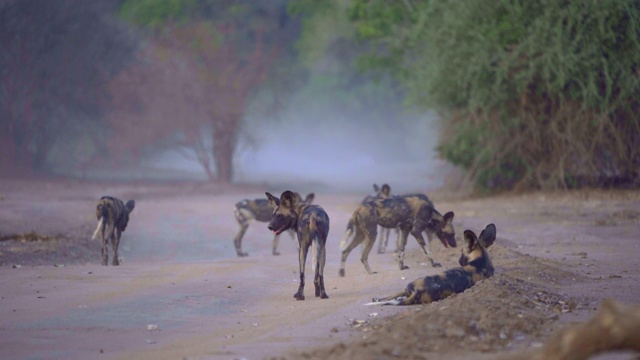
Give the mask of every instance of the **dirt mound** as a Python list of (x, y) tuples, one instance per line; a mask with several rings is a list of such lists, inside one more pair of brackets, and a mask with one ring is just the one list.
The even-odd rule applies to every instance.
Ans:
[[(361, 338), (348, 344), (343, 342), (332, 347), (291, 355), (290, 358), (328, 358), (335, 359), (374, 358), (384, 356), (403, 358), (423, 358), (430, 353), (444, 354), (457, 351), (474, 352), (496, 352), (541, 346), (544, 339), (555, 329), (559, 315), (589, 305), (588, 299), (576, 299), (560, 292), (557, 285), (572, 281), (587, 281), (582, 277), (560, 269), (552, 262), (522, 254), (496, 244), (492, 250), (492, 260), (497, 269), (495, 277), (482, 281), (465, 292), (431, 304), (408, 307), (406, 311), (387, 318), (362, 321), (354, 320), (351, 326), (361, 332)], [(372, 313), (377, 309), (372, 307)]]
[(84, 227), (53, 235), (47, 235), (33, 231), (24, 233), (0, 234), (0, 266), (28, 266), (78, 264), (99, 263), (100, 241), (88, 239), (89, 228)]

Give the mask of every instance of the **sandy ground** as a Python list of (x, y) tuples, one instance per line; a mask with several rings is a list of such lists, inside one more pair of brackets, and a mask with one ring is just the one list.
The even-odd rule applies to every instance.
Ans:
[[(425, 264), (426, 259), (413, 239), (409, 240), (407, 262), (411, 269), (399, 271), (391, 247), (384, 255), (373, 252), (368, 260), (377, 274), (368, 275), (359, 261), (359, 248), (348, 259), (345, 278), (338, 277), (339, 243), (352, 210), (368, 190), (360, 194), (316, 193), (316, 203), (324, 207), (331, 219), (325, 279), (329, 300), (315, 299), (309, 275), (305, 301), (296, 301), (292, 296), (298, 285), (297, 245), (285, 234), (280, 241), (280, 256), (271, 256), (271, 236), (264, 223), (253, 223), (244, 237), (244, 248), (251, 256), (237, 259), (232, 240), (238, 229), (231, 206), (240, 199), (261, 197), (265, 188), (185, 184), (107, 184), (60, 181), (28, 181), (0, 180), (0, 347), (3, 359), (47, 359), (295, 359), (304, 358), (361, 359), (426, 358), (491, 359), (540, 347), (556, 330), (591, 317), (605, 297), (636, 306), (640, 297), (640, 191), (590, 191), (497, 196), (492, 198), (456, 199), (429, 192), (439, 212), (454, 211), (457, 237), (467, 228), (479, 232), (489, 222), (497, 224), (498, 238), (490, 252), (497, 274), (463, 293), (433, 304), (404, 307), (362, 306), (374, 296), (388, 295), (403, 289), (409, 281), (441, 271)], [(136, 208), (121, 243), (121, 267), (101, 267), (99, 243), (88, 240), (95, 227), (95, 202), (106, 194), (136, 201)], [(437, 241), (431, 244), (436, 259), (446, 268), (457, 266), (460, 249), (444, 249)], [(638, 354), (616, 353), (598, 357), (604, 359), (637, 359)]]

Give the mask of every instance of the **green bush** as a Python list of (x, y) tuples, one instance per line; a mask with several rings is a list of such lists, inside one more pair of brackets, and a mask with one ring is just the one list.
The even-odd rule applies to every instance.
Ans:
[[(480, 187), (492, 189), (508, 188), (566, 188), (585, 185), (607, 186), (615, 181), (640, 185), (640, 55), (640, 3), (634, 0), (565, 1), (549, 0), (496, 0), (458, 1), (450, 0), (390, 2), (359, 0), (353, 2), (351, 16), (363, 40), (373, 43), (374, 50), (359, 62), (369, 70), (392, 72), (401, 80), (407, 92), (407, 104), (419, 108), (438, 110), (443, 120), (443, 132), (438, 149), (441, 156), (468, 171), (468, 176)], [(384, 7), (394, 10), (383, 17)], [(401, 9), (407, 16), (397, 15)]]

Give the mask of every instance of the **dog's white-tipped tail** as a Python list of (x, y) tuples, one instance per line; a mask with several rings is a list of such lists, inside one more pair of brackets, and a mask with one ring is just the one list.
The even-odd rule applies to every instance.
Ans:
[(104, 217), (101, 217), (99, 221), (96, 229), (94, 233), (93, 234), (91, 239), (94, 240), (98, 237), (98, 235), (102, 229), (104, 225)]
[(349, 225), (348, 223), (347, 229), (342, 240), (340, 244), (340, 250), (343, 251), (347, 248), (348, 244), (348, 240), (350, 239), (354, 232), (354, 225), (352, 221), (350, 220)]
[(394, 299), (386, 301), (377, 301), (371, 302), (364, 304), (365, 306), (380, 305), (400, 305), (401, 301), (401, 300), (397, 298), (395, 299)]

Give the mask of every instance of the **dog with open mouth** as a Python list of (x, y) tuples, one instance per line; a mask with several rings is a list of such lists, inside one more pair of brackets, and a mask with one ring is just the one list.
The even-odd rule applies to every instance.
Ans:
[(271, 220), (268, 225), (268, 229), (278, 235), (289, 229), (293, 229), (297, 236), (299, 244), (299, 258), (300, 282), (298, 290), (293, 296), (298, 300), (304, 300), (305, 268), (307, 255), (310, 247), (312, 247), (312, 260), (315, 270), (314, 278), (315, 296), (324, 299), (328, 298), (325, 288), (323, 275), (326, 258), (326, 241), (328, 236), (330, 223), (327, 213), (319, 206), (303, 202), (294, 192), (287, 190), (278, 198), (267, 192), (266, 195), (273, 209)]

